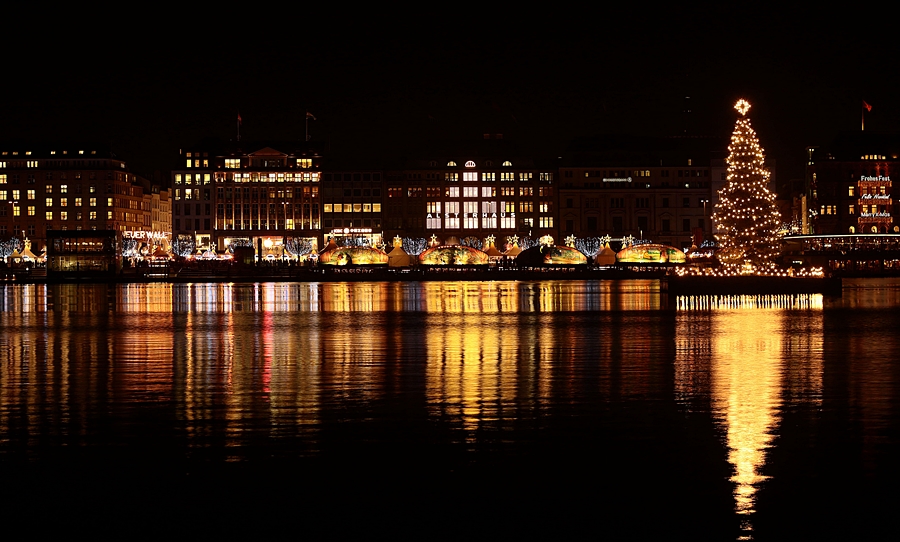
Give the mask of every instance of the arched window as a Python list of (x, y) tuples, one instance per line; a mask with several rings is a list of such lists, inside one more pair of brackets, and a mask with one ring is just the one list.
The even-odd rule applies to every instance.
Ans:
[(447, 164), (448, 167), (456, 167), (457, 165), (455, 161), (449, 161)]
[(473, 161), (470, 160), (465, 163), (465, 167), (469, 168), (476, 167), (476, 165), (474, 161)]
[(507, 160), (508, 161), (504, 161), (502, 164), (503, 167), (512, 167), (512, 166), (511, 162)]

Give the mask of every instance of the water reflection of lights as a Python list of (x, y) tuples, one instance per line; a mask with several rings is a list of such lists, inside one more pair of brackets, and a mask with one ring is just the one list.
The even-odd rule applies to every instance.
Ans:
[(676, 301), (676, 310), (711, 310), (734, 309), (822, 309), (824, 297), (820, 294), (797, 294), (793, 295), (719, 295), (677, 296)]
[[(680, 296), (674, 301), (678, 312), (699, 312), (708, 314), (708, 324), (698, 326), (696, 315), (679, 316), (676, 332), (675, 392), (679, 401), (689, 405), (693, 397), (709, 396), (713, 413), (726, 437), (728, 460), (733, 469), (735, 510), (741, 518), (742, 539), (751, 539), (753, 533), (752, 516), (755, 512), (757, 493), (767, 477), (763, 473), (767, 455), (779, 426), (785, 393), (790, 397), (806, 400), (818, 397), (821, 390), (821, 356), (823, 295)], [(796, 361), (787, 367), (784, 362), (786, 356)], [(709, 333), (697, 333), (697, 329), (708, 329)]]

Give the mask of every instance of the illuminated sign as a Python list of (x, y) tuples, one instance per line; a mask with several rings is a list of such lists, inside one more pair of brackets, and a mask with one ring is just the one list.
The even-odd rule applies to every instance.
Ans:
[(861, 213), (860, 216), (862, 218), (890, 218), (890, 213), (886, 212), (876, 212), (874, 213)]
[(860, 200), (889, 200), (891, 196), (888, 194), (863, 194), (860, 196)]
[(628, 182), (628, 183), (632, 182), (632, 178), (630, 177), (626, 177), (628, 178), (603, 178), (602, 181), (605, 182)]
[(890, 176), (861, 176), (860, 181), (873, 181), (890, 182)]
[(331, 231), (331, 235), (337, 235), (353, 233), (372, 233), (372, 228), (339, 228)]
[(167, 239), (171, 237), (171, 232), (140, 231), (126, 231), (122, 233), (124, 238), (139, 239)]
[(442, 217), (446, 219), (453, 218), (476, 218), (480, 217), (485, 218), (495, 218), (499, 217), (504, 218), (506, 217), (515, 218), (515, 213), (508, 213), (504, 212), (498, 213), (479, 213), (426, 213), (426, 219), (438, 218)]

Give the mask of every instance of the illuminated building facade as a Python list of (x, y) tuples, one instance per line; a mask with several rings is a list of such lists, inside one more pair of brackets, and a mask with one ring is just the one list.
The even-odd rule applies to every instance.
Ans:
[(383, 199), (383, 173), (379, 170), (330, 170), (323, 171), (322, 191), (321, 195), (322, 203), (323, 231), (325, 238), (332, 237), (336, 239), (343, 237), (366, 237), (372, 245), (380, 243), (383, 225), (382, 211)]
[(810, 148), (807, 172), (810, 207), (814, 232), (818, 234), (838, 234), (899, 233), (900, 228), (894, 218), (898, 211), (892, 198), (892, 178), (900, 174), (900, 135), (887, 135), (859, 132), (842, 134), (827, 148)]
[(610, 235), (613, 239), (631, 237), (686, 249), (699, 239), (709, 239), (713, 234), (711, 217), (718, 189), (724, 185), (726, 172), (727, 139), (697, 137), (648, 138), (616, 135), (575, 140), (564, 156), (560, 167), (559, 210), (560, 232), (563, 236), (573, 235), (578, 238)]
[(0, 150), (0, 239), (28, 237), (36, 253), (47, 246), (47, 230), (111, 230), (124, 234), (128, 232), (155, 232), (166, 239), (171, 233), (170, 215), (167, 211), (168, 191), (129, 171), (125, 162), (109, 151), (97, 146), (60, 145)]
[(177, 235), (191, 237), (199, 249), (214, 249), (222, 253), (235, 240), (251, 244), (263, 253), (258, 256), (280, 258), (292, 256), (283, 249), (289, 238), (307, 238), (316, 244), (321, 235), (322, 221), (320, 197), (322, 157), (317, 149), (302, 143), (265, 144), (261, 143), (225, 143), (212, 141), (180, 152), (178, 168), (172, 171), (173, 195), (173, 232)]
[(482, 241), (493, 234), (499, 248), (511, 236), (538, 238), (547, 234), (558, 240), (557, 220), (556, 165), (550, 160), (542, 162), (519, 151), (496, 133), (475, 144), (451, 144), (422, 151), (417, 159), (409, 160), (386, 174), (384, 200), (384, 225), (386, 239), (396, 235), (429, 238), (435, 236), (440, 242), (452, 237), (459, 239), (474, 237)]

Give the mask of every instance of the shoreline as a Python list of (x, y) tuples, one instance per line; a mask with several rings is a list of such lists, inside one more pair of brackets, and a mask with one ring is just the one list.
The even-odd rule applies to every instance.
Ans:
[(320, 266), (315, 268), (295, 267), (251, 267), (155, 269), (151, 268), (127, 269), (117, 274), (83, 272), (67, 275), (49, 275), (45, 273), (7, 274), (2, 282), (6, 284), (58, 284), (103, 283), (116, 284), (171, 283), (175, 284), (194, 283), (313, 282), (383, 282), (496, 281), (589, 280), (660, 280), (660, 294), (674, 295), (738, 295), (801, 294), (817, 293), (840, 296), (843, 282), (840, 277), (818, 278), (741, 276), (734, 277), (676, 276), (669, 273), (670, 267), (648, 268), (598, 268), (552, 267), (520, 269), (516, 268), (475, 268), (441, 267), (415, 268), (326, 267)]

